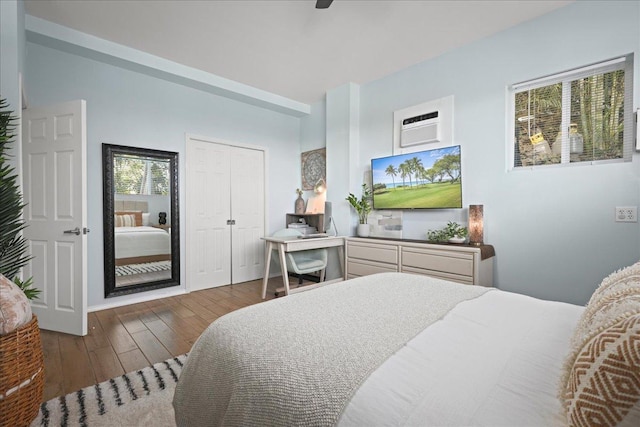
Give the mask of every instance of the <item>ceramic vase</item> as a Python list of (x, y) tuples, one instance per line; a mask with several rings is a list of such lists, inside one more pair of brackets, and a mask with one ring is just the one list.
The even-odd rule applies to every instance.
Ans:
[(360, 237), (368, 237), (370, 233), (370, 228), (369, 224), (358, 224), (357, 229), (357, 235)]
[(305, 210), (305, 204), (304, 199), (300, 196), (299, 195), (295, 202), (295, 214), (304, 214)]

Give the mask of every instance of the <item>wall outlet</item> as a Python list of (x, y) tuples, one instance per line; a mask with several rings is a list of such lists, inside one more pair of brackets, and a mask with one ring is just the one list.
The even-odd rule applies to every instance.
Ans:
[(637, 206), (626, 206), (622, 207), (615, 207), (615, 222), (637, 222)]

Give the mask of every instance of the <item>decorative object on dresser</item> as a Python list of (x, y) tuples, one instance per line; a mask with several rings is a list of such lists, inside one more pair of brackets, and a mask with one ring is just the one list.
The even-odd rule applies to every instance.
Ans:
[(351, 237), (346, 239), (346, 279), (386, 272), (401, 272), (425, 275), (471, 285), (493, 286), (493, 265), (495, 254), (494, 246), (486, 245), (478, 246), (439, 244), (432, 244), (424, 241), (404, 239), (360, 238)]
[(471, 245), (479, 246), (483, 244), (483, 205), (469, 205), (469, 241)]
[(357, 235), (361, 237), (369, 237), (370, 228), (367, 222), (367, 218), (372, 209), (371, 202), (372, 193), (366, 183), (362, 183), (362, 193), (359, 200), (353, 193), (349, 193), (349, 195), (346, 199), (358, 214), (359, 223), (357, 229)]
[(427, 233), (427, 241), (435, 243), (442, 243), (447, 242), (459, 244), (464, 243), (466, 239), (468, 232), (467, 228), (462, 226), (455, 222), (447, 222), (447, 226), (442, 229), (438, 230), (429, 230)]
[(166, 212), (159, 212), (159, 224), (161, 225), (165, 225), (167, 221), (167, 216)]

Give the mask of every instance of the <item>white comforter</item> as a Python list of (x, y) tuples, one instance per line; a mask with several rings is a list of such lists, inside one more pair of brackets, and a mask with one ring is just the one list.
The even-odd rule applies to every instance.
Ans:
[(148, 226), (140, 226), (136, 227), (115, 227), (115, 259), (171, 254), (171, 241), (169, 233), (161, 229)]
[(440, 321), (430, 326), (384, 363), (363, 383), (343, 412), (339, 425), (351, 426), (565, 426), (557, 393), (561, 367), (568, 348), (572, 332), (584, 308), (568, 304), (540, 300), (518, 294), (497, 291), (487, 293), (475, 299), (462, 302)]

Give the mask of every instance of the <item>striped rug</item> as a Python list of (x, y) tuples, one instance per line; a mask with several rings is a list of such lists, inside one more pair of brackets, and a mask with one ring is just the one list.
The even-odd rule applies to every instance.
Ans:
[(139, 425), (168, 426), (175, 425), (171, 402), (174, 390), (187, 355), (185, 354), (121, 376), (42, 403), (38, 417), (32, 422), (31, 427), (40, 426), (134, 426)]
[(129, 275), (146, 273), (163, 271), (167, 271), (171, 270), (171, 261), (156, 261), (158, 262), (153, 262), (137, 264), (133, 264), (118, 266), (116, 266), (116, 276), (124, 276)]

